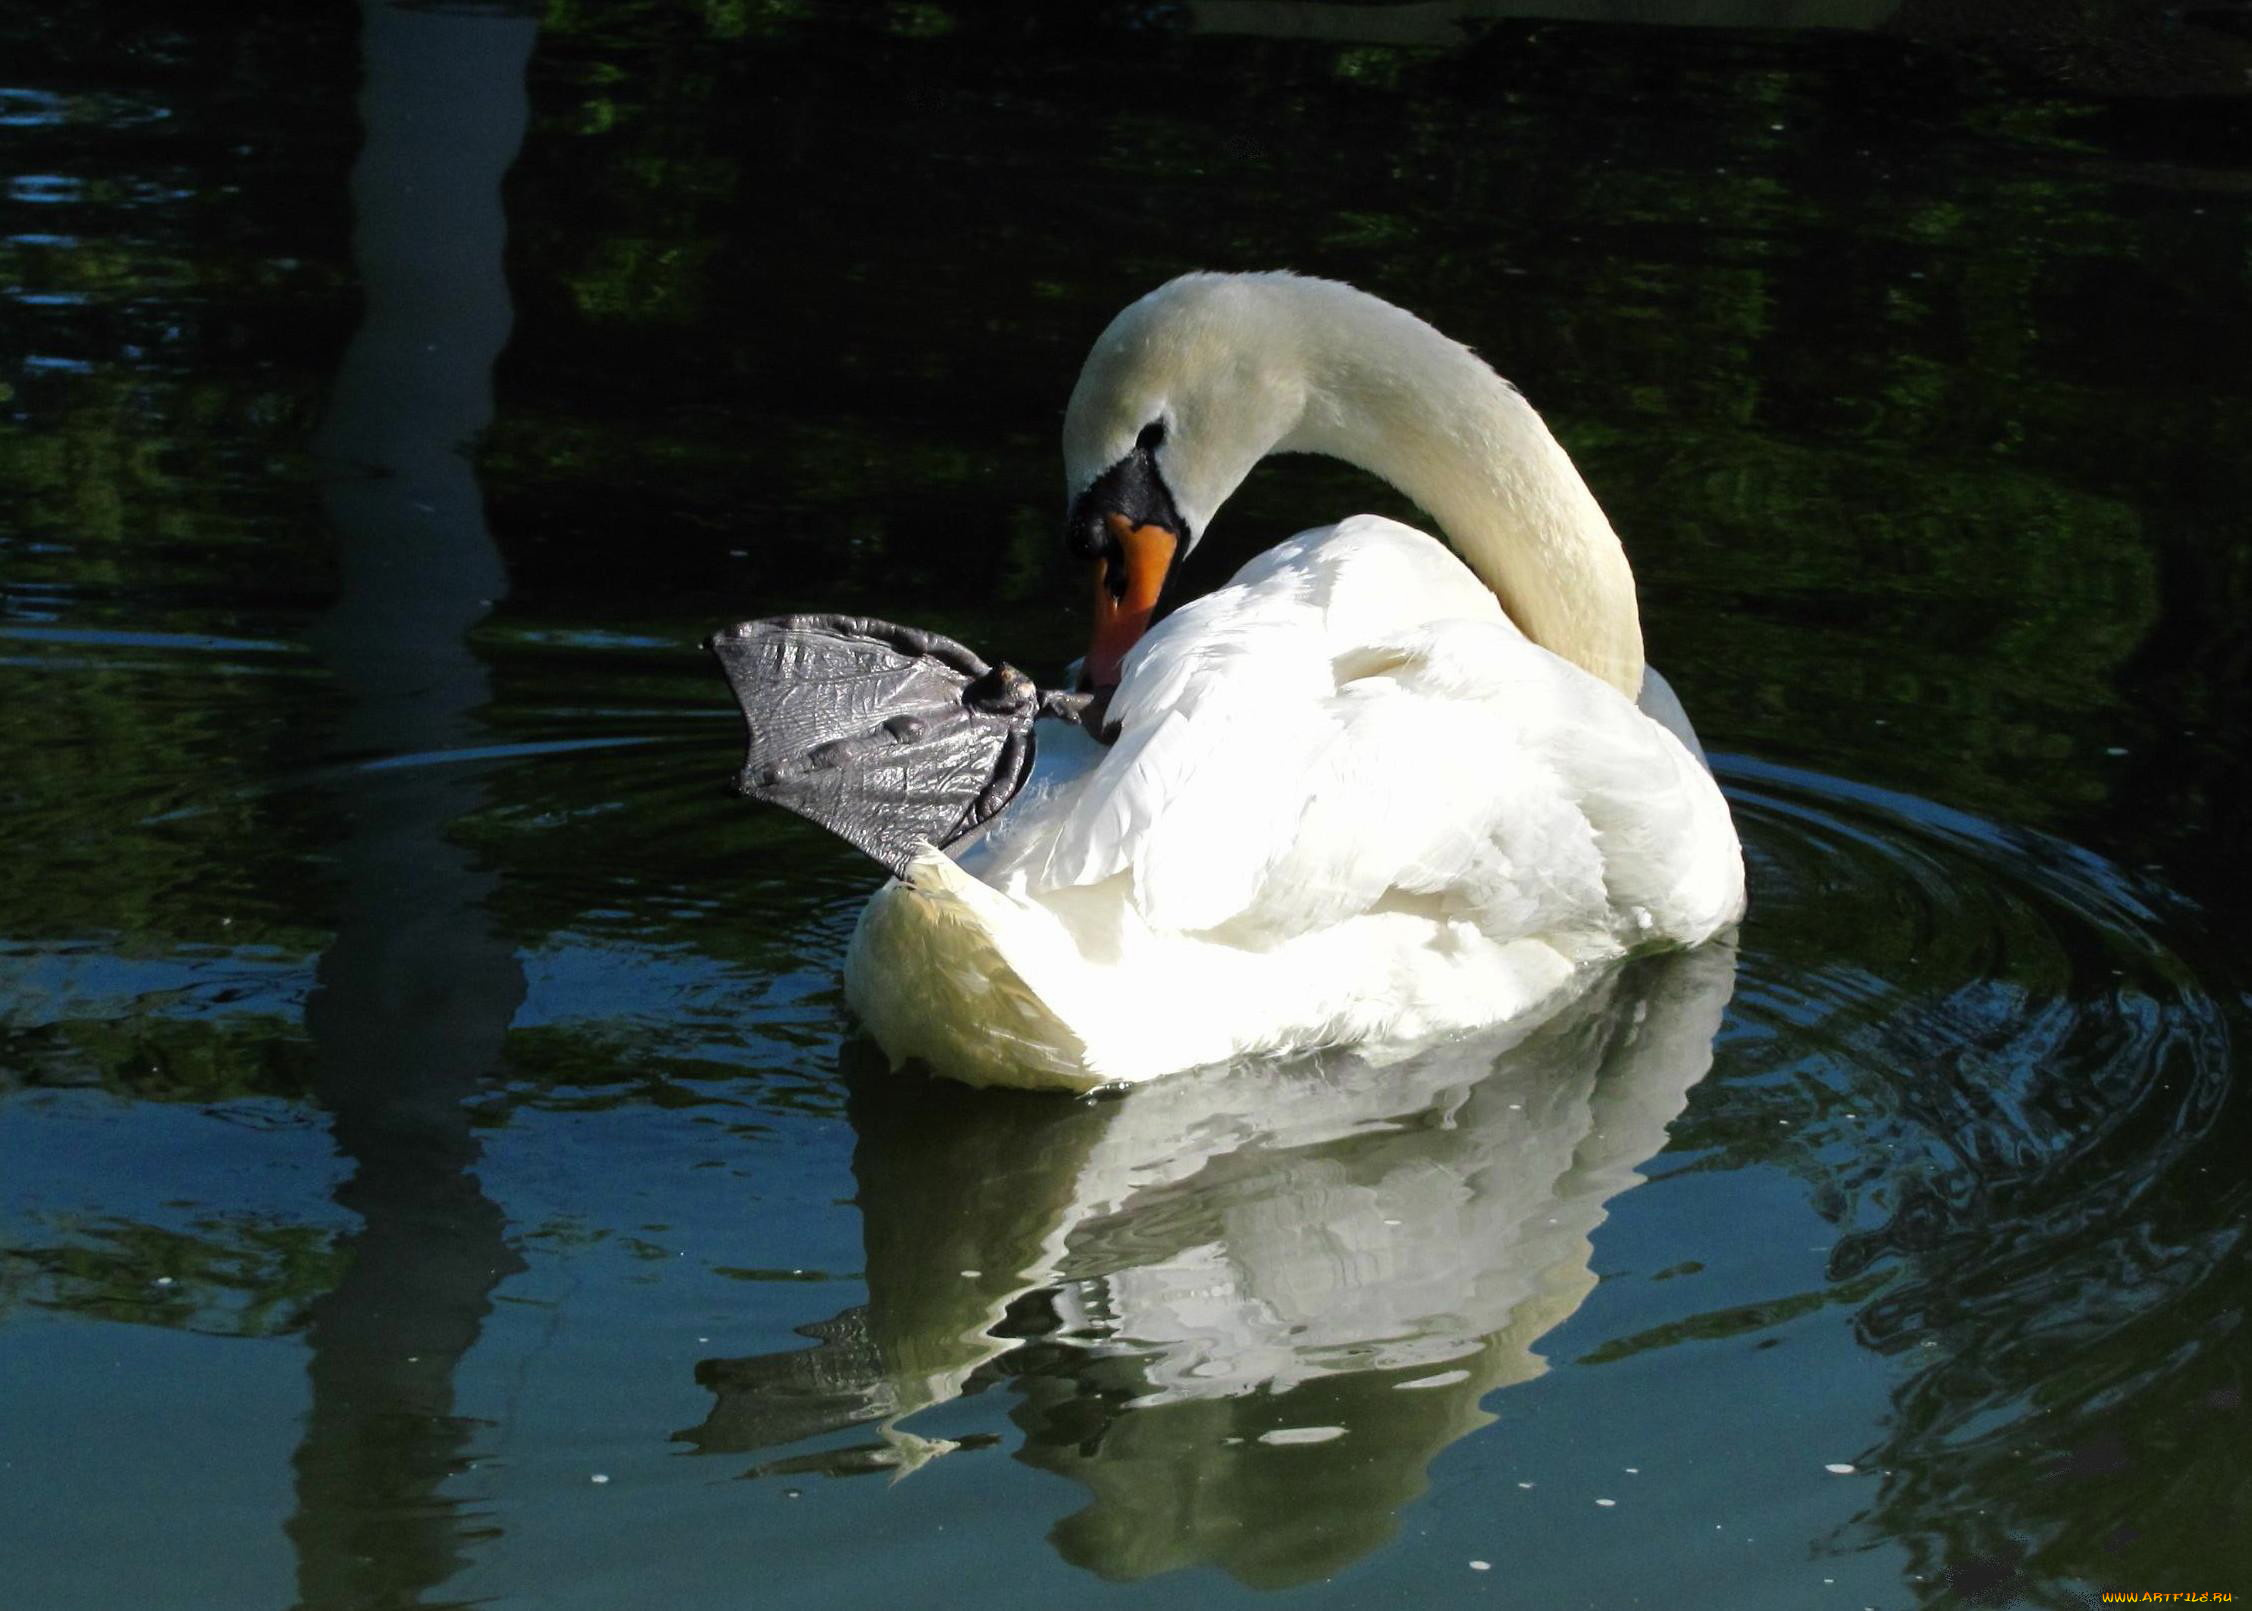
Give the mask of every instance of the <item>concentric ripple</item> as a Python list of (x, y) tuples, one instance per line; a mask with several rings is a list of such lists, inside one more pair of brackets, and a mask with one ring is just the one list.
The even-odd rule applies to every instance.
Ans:
[[(1674, 1134), (1676, 1148), (1714, 1148), (1725, 1167), (1764, 1163), (1804, 1177), (1812, 1205), (1838, 1227), (1829, 1276), (1873, 1292), (1853, 1316), (1860, 1341), (1906, 1365), (1882, 1445), (1862, 1458), (1887, 1474), (1865, 1536), (1904, 1538), (1936, 1568), (1969, 1559), (2043, 1561), (2055, 1581), (2086, 1574), (2088, 1493), (2069, 1480), (2084, 1468), (2101, 1473), (2144, 1526), (2165, 1506), (2092, 1456), (2173, 1410), (2188, 1383), (2216, 1375), (2242, 1340), (2245, 1103), (2232, 1071), (2243, 988), (2193, 905), (2146, 878), (2055, 839), (1834, 779), (1736, 759), (1723, 768), (1745, 841), (1754, 900), (1720, 1069)], [(2156, 1328), (2177, 1342), (2162, 1360), (2142, 1344)]]
[(1954, 1230), (2013, 1216), (2069, 1174), (2069, 1199), (2115, 1217), (2160, 1177), (2168, 1160), (2206, 1131), (2229, 1090), (2228, 989), (2204, 979), (2190, 960), (2198, 914), (2168, 890), (2056, 838), (1996, 825), (1904, 795), (1740, 760), (1728, 772), (1755, 891), (1734, 1013), (1735, 1055), (1758, 1070), (1744, 1085), (1809, 1100), (1830, 1185), (1855, 1201), (1854, 1234), (1840, 1245), (1834, 1274), (1848, 1273), (1887, 1248), (1924, 1249)]

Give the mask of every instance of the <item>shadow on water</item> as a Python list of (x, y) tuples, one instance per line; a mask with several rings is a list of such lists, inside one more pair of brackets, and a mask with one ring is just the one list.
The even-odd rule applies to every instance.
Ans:
[(1389, 1064), (1348, 1056), (1195, 1071), (1090, 1103), (967, 1091), (862, 1067), (851, 1089), (869, 1301), (807, 1329), (815, 1349), (700, 1364), (696, 1378), (716, 1396), (707, 1420), (681, 1437), (705, 1453), (745, 1453), (868, 1422), (880, 1440), (773, 1462), (754, 1473), (908, 1471), (955, 1447), (902, 1426), (912, 1414), (1004, 1380), (1014, 1385), (1021, 1460), (1078, 1480), (1094, 1497), (1052, 1535), (1066, 1560), (1122, 1580), (1210, 1561), (1252, 1586), (1283, 1586), (1330, 1574), (1386, 1542), (1439, 1451), (1492, 1419), (1481, 1400), (1547, 1369), (1536, 1344), (1592, 1291), (1591, 1236), (1706, 1071), (1735, 975), (1732, 947), (1634, 962), (1538, 1029), (1453, 1043)]
[[(450, 824), (483, 804), (482, 784), (456, 766), (365, 770), (342, 802), (341, 912), (304, 1015), (314, 1046), (313, 1090), (352, 1169), (335, 1200), (358, 1217), (343, 1278), (308, 1308), (311, 1401), (296, 1458), (296, 1510), (286, 1526), (297, 1552), (299, 1600), (308, 1607), (412, 1605), (456, 1573), (476, 1523), (439, 1490), (462, 1463), (471, 1428), (454, 1414), (453, 1373), (478, 1336), (497, 1283), (522, 1267), (475, 1172), (480, 1150), (465, 1103), (490, 1073), (526, 987), (521, 963), (486, 913), (496, 878), (448, 836)], [(464, 447), (491, 418), (491, 367), (510, 330), (499, 186), (525, 131), (524, 71), (537, 23), (495, 11), (411, 10), (369, 0), (363, 6), (365, 144), (351, 181), (365, 309), (314, 447), (331, 469), (324, 496), (341, 551), (341, 594), (315, 635), (321, 657), (351, 697), (339, 744), (350, 755), (381, 758), (478, 744), (490, 678), (463, 636), (505, 590), (506, 575)]]

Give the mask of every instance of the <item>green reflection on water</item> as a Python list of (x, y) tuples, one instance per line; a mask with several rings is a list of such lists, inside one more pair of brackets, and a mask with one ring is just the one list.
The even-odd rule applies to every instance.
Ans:
[[(865, 875), (849, 853), (721, 799), (733, 718), (691, 646), (717, 620), (805, 605), (903, 614), (1038, 668), (1077, 651), (1076, 588), (1055, 554), (1055, 417), (1083, 347), (1113, 309), (1179, 268), (1290, 266), (1347, 277), (1415, 307), (1497, 360), (1557, 422), (1637, 557), (1655, 652), (1718, 747), (1900, 788), (2147, 864), (2222, 915), (2243, 866), (2252, 568), (2242, 530), (2252, 386), (2236, 353), (2251, 307), (2239, 40), (2205, 15), (2086, 5), (2065, 24), (1906, 4), (1883, 36), (1491, 24), (1457, 45), (1182, 32), (1221, 8), (1002, 22), (947, 7), (557, 2), (542, 13), (529, 142), (505, 189), (517, 326), (475, 456), (511, 593), (471, 640), (491, 695), (462, 742), (635, 741), (605, 750), (488, 762), (443, 783), (424, 852), (525, 969), (526, 1006), (466, 1083), (479, 1093), (447, 1168), (538, 1127), (649, 1172), (655, 1205), (613, 1192), (608, 1171), (516, 1176), (514, 1200), (458, 1171), (340, 1215), (318, 1164), (252, 1189), (327, 1095), (302, 1014), (314, 962), (353, 921), (346, 813), (396, 796), (353, 776), (344, 689), (305, 648), (340, 579), (305, 448), (357, 314), (343, 181), (356, 147), (350, 18), (256, 9), (228, 29), (133, 5), (62, 4), (0, 21), (11, 76), (53, 96), (10, 127), (0, 251), (0, 624), (78, 635), (0, 637), (0, 806), (19, 859), (0, 883), (0, 1112), (42, 1185), (7, 1209), (0, 1320), (287, 1335), (325, 1295), (427, 1262), (442, 1277), (429, 1370), (364, 1361), (362, 1378), (433, 1418), (393, 1468), (353, 1464), (351, 1422), (327, 1410), (308, 1491), (369, 1501), (381, 1584), (430, 1588), (489, 1564), (494, 1593), (540, 1580), (517, 1546), (560, 1502), (459, 1468), (490, 1436), (452, 1406), (499, 1256), (529, 1262), (494, 1302), (572, 1278), (784, 1329), (809, 1317), (744, 1272), (849, 1271), (865, 1230), (869, 1311), (961, 1296), (956, 1253), (890, 1249), (881, 1191), (851, 1210), (814, 1165), (846, 1107), (833, 969)], [(894, 1430), (966, 1450), (916, 1472), (941, 1495), (987, 1439), (1077, 1481), (1058, 1546), (1118, 1574), (1230, 1558), (1247, 1579), (1393, 1562), (1425, 1593), (1465, 1550), (1382, 1539), (1430, 1465), (1441, 1496), (1501, 1492), (1474, 1424), (1499, 1407), (1658, 1420), (1648, 1368), (1782, 1394), (1784, 1362), (1845, 1313), (1866, 1363), (1816, 1387), (1828, 1402), (1876, 1380), (1890, 1407), (1864, 1424), (1875, 1497), (1804, 1524), (1747, 1578), (1698, 1578), (1672, 1534), (1616, 1556), (1615, 1585), (1675, 1579), (1716, 1603), (1796, 1603), (1809, 1542), (1927, 1604), (1974, 1592), (2060, 1605), (2080, 1586), (2244, 1582), (2242, 1149), (2241, 964), (2169, 904), (2146, 920), (2058, 903), (2048, 843), (1868, 860), (1914, 832), (1823, 797), (1759, 819), (1749, 985), (1648, 1196), (1718, 1180), (1749, 1204), (1772, 1170), (1835, 1245), (1801, 1269), (1745, 1231), (1595, 1242), (1701, 1271), (1645, 1303), (1620, 1276), (1553, 1332), (1540, 1382), (1428, 1400), (1433, 1427), (1387, 1435), (1382, 1473), (1297, 1502), (1336, 1537), (1255, 1562), (1212, 1511), (1150, 1521), (1116, 1473), (1129, 1454), (1196, 1466), (1258, 1398), (1117, 1412), (1147, 1366), (1021, 1338), (994, 1396)], [(1199, 583), (1299, 524), (1398, 501), (1348, 471), (1288, 461), (1255, 476), (1198, 559)], [(678, 1159), (751, 1178), (695, 1259)], [(658, 1320), (556, 1307), (563, 1336), (654, 1360)], [(449, 1266), (402, 1211), (424, 1186), (485, 1263)], [(148, 1137), (58, 1168), (95, 1100)], [(507, 1434), (578, 1461), (569, 1418), (506, 1409)], [(865, 1154), (902, 1145), (880, 1085), (852, 1096)], [(350, 1580), (351, 1537), (301, 1525), (299, 1543)], [(959, 1217), (959, 1235), (1007, 1240), (1020, 1203)], [(649, 1450), (694, 1410), (668, 1399), (634, 1423)], [(1135, 1267), (1139, 1244), (1087, 1256), (1086, 1282)], [(269, 1154), (213, 1139), (280, 1116)], [(1727, 1377), (1721, 1354), (1766, 1344), (1766, 1374)], [(1739, 799), (1797, 786), (1739, 771)], [(704, 1535), (670, 1569), (723, 1558)], [(1071, 1109), (1038, 1132), (1103, 1128)]]

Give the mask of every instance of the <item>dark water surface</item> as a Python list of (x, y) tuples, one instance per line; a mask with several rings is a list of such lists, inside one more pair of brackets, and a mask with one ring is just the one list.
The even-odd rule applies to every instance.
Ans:
[[(1048, 8), (1002, 22), (941, 5), (725, 0), (232, 9), (59, 0), (0, 8), (0, 1590), (8, 1607), (1228, 1603), (1274, 1588), (1322, 1605), (2070, 1607), (2116, 1589), (2252, 1592), (2245, 911), (2252, 594), (2252, 26), (2242, 5), (1768, 3)], [(1047, 674), (1078, 647), (1077, 586), (1057, 547), (1059, 413), (1083, 349), (1115, 308), (1182, 268), (1285, 266), (1354, 279), (1481, 349), (1546, 411), (1627, 537), (1654, 647), (1715, 751), (1748, 845), (1754, 904), (1737, 944), (1628, 966), (1557, 1022), (1375, 1068), (1353, 1057), (1188, 1075), (1096, 1102), (970, 1093), (888, 1073), (849, 1026), (836, 974), (869, 867), (813, 829), (727, 799), (736, 717), (694, 643), (720, 621), (800, 607), (863, 609), (932, 625)], [(1342, 467), (1280, 460), (1253, 477), (1190, 572), (1200, 586), (1296, 527), (1398, 500)]]

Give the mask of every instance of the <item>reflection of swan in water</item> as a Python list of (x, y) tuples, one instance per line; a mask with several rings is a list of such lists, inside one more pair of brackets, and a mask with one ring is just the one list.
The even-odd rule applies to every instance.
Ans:
[(1538, 1029), (1448, 1044), (1383, 1067), (1355, 1057), (1188, 1072), (1094, 1104), (883, 1081), (855, 1095), (868, 1304), (808, 1329), (819, 1347), (698, 1367), (717, 1402), (685, 1439), (712, 1453), (766, 1448), (859, 1422), (878, 1422), (883, 1442), (781, 1461), (767, 1470), (906, 1470), (946, 1448), (900, 1426), (904, 1416), (1008, 1377), (1017, 1384), (1023, 1460), (1084, 1482), (1095, 1499), (1057, 1529), (1059, 1551), (1105, 1576), (1133, 1577), (1208, 1560), (1250, 1583), (1288, 1583), (1333, 1570), (1383, 1542), (1438, 1451), (1488, 1420), (1480, 1398), (1545, 1369), (1534, 1345), (1592, 1290), (1590, 1238), (1611, 1195), (1633, 1182), (1704, 1071), (1734, 976), (1734, 950), (1723, 944), (1633, 962)]

